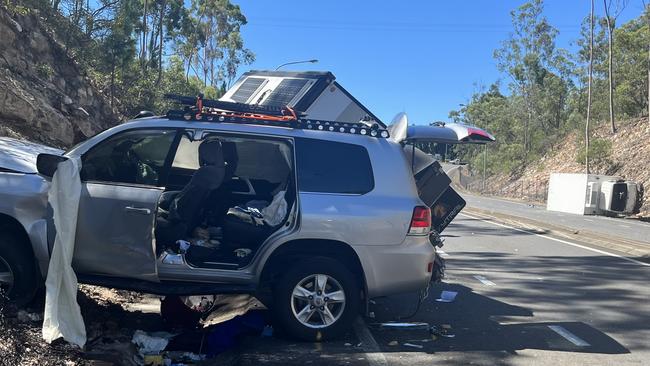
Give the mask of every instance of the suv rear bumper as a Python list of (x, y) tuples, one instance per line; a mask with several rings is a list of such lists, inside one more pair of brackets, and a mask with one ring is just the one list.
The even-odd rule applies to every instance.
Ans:
[(368, 298), (418, 291), (425, 289), (431, 280), (430, 263), (434, 263), (435, 255), (435, 249), (429, 241), (428, 235), (422, 236), (407, 236), (402, 244), (394, 246), (354, 246), (360, 260), (365, 274)]

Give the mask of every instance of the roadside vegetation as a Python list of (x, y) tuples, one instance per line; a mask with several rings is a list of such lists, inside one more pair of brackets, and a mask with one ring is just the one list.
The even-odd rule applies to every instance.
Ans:
[[(532, 0), (511, 11), (513, 29), (510, 35), (494, 53), (498, 68), (506, 77), (488, 86), (479, 86), (469, 101), (448, 114), (453, 121), (472, 124), (485, 128), (497, 137), (497, 143), (488, 147), (486, 163), (487, 175), (500, 175), (517, 176), (529, 165), (538, 163), (550, 150), (566, 148), (558, 143), (570, 134), (579, 135), (582, 151), (570, 158), (585, 165), (585, 137), (592, 134), (591, 130), (585, 134), (588, 109), (593, 130), (600, 124), (607, 124), (608, 135), (590, 140), (589, 155), (597, 167), (608, 161), (612, 146), (607, 138), (621, 132), (617, 129), (620, 122), (648, 115), (650, 20), (649, 7), (636, 18), (624, 24), (617, 24), (616, 20), (625, 6), (640, 6), (626, 1), (608, 0), (596, 3), (593, 25), (593, 72), (590, 107), (588, 102), (591, 26), (590, 17), (587, 13), (581, 26), (581, 36), (574, 41), (574, 52), (556, 46), (556, 40), (559, 32), (544, 16), (543, 0)], [(470, 147), (456, 151), (463, 160), (469, 161), (474, 171), (482, 173), (484, 153), (483, 147)]]
[[(37, 14), (56, 39), (91, 78), (115, 109), (129, 118), (144, 109), (160, 112), (168, 108), (162, 94), (170, 92), (194, 95), (202, 92), (209, 97), (217, 97), (233, 82), (240, 65), (248, 64), (254, 60), (254, 54), (245, 47), (239, 29), (248, 22), (239, 7), (226, 0), (101, 0), (95, 1), (73, 0), (23, 0), (19, 1), (1, 0), (0, 5), (11, 13), (25, 14), (30, 13)], [(38, 74), (46, 78), (50, 70), (47, 65), (38, 65)]]

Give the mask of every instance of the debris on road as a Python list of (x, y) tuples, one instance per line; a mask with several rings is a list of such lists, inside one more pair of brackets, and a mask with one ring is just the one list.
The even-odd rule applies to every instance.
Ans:
[[(433, 336), (437, 336), (447, 338), (454, 338), (455, 334), (451, 333), (451, 326), (446, 324), (444, 324), (439, 327), (434, 325), (433, 325), (429, 328), (430, 332)], [(436, 340), (434, 339), (432, 338), (432, 340)]]
[(453, 291), (442, 291), (440, 298), (439, 298), (434, 301), (440, 302), (449, 303), (454, 301), (458, 293)]
[(381, 323), (381, 327), (385, 328), (394, 329), (410, 330), (417, 329), (429, 329), (429, 325), (428, 323), (418, 322), (387, 322), (385, 323)]
[(168, 344), (170, 339), (176, 335), (169, 333), (165, 332), (161, 332), (147, 333), (141, 330), (136, 330), (133, 335), (132, 342), (138, 346), (139, 353), (142, 355), (148, 355), (159, 354)]
[(388, 344), (388, 346), (398, 346), (399, 344), (399, 342), (395, 340), (391, 341)]
[(404, 346), (415, 348), (422, 349), (424, 346), (411, 343), (403, 343), (403, 347)]

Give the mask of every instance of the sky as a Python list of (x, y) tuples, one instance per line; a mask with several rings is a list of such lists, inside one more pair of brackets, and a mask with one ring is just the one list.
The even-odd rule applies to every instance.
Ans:
[[(318, 59), (316, 64), (291, 65), (282, 70), (301, 71), (331, 71), (345, 88), (385, 122), (389, 122), (398, 112), (407, 112), (410, 123), (425, 124), (434, 121), (447, 121), (449, 111), (460, 108), (459, 104), (467, 103), (474, 92), (504, 77), (498, 71), (492, 55), (512, 29), (510, 12), (525, 1), (503, 0), (471, 0), (459, 1), (423, 0), (415, 1), (293, 0), (231, 0), (240, 6), (248, 21), (242, 30), (245, 45), (257, 55), (254, 64), (241, 66), (240, 71), (273, 69), (282, 63), (301, 60)], [(579, 37), (581, 20), (589, 14), (590, 4), (589, 0), (545, 0), (545, 14), (551, 24), (559, 30), (557, 46), (574, 50), (573, 42)], [(642, 14), (642, 0), (630, 0), (616, 22), (621, 24)], [(602, 1), (596, 0), (596, 14), (603, 14)], [(506, 88), (505, 78), (501, 88)]]

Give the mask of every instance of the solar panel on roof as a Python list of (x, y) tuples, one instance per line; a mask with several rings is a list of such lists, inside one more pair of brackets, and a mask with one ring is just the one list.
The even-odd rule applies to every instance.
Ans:
[(255, 78), (249, 77), (244, 81), (231, 97), (235, 102), (244, 103), (250, 98), (266, 80), (267, 79), (261, 78)]
[(264, 105), (277, 106), (285, 106), (289, 104), (303, 88), (309, 81), (309, 79), (284, 79), (271, 93), (262, 104)]

